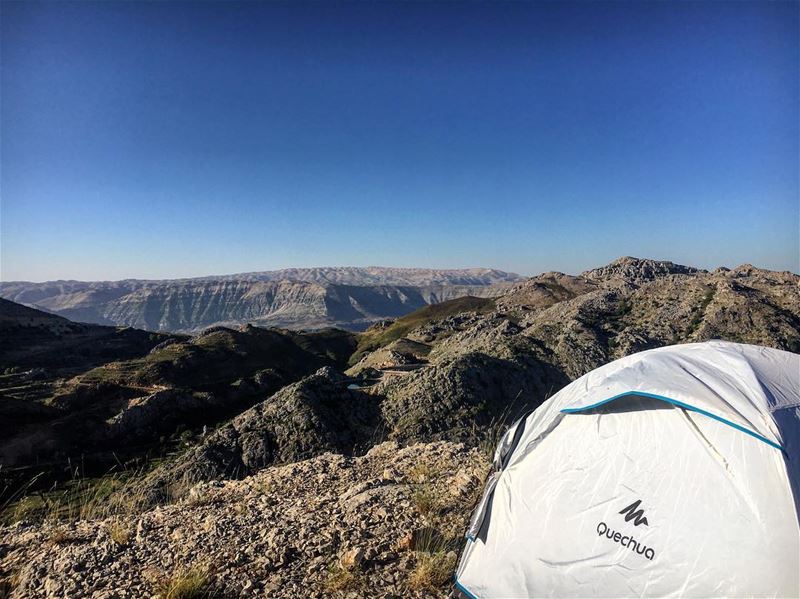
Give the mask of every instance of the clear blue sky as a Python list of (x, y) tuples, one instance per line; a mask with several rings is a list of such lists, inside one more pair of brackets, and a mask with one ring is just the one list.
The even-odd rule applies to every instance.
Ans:
[(784, 2), (333, 4), (107, 2), (2, 4), (2, 180), (0, 276), (5, 280), (160, 278), (318, 265), (375, 265), (445, 267), (489, 266), (528, 274), (554, 269), (573, 273), (627, 255), (654, 257), (705, 267), (745, 263), (800, 272), (798, 2)]

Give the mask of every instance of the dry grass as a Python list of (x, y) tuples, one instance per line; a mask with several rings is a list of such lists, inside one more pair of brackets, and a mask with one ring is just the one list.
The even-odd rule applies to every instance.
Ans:
[(432, 518), (438, 515), (445, 503), (445, 498), (440, 490), (434, 485), (433, 480), (440, 475), (439, 469), (434, 468), (427, 462), (417, 462), (407, 471), (407, 475), (412, 484), (412, 488), (410, 496), (411, 503), (418, 512), (423, 516), (427, 518)]
[(251, 488), (255, 491), (262, 495), (269, 495), (272, 489), (272, 484), (271, 480), (263, 477), (259, 477), (259, 478), (251, 482)]
[[(445, 484), (436, 485), (431, 481), (439, 475), (426, 464), (420, 462), (408, 474), (414, 482), (410, 498), (413, 506), (423, 517), (427, 525), (414, 531), (408, 539), (407, 548), (416, 554), (416, 563), (408, 578), (408, 584), (411, 589), (427, 594), (440, 594), (451, 580), (457, 563), (457, 555), (455, 551), (458, 547), (463, 527), (458, 521), (457, 513), (461, 513), (460, 504), (465, 498), (455, 498)], [(456, 507), (456, 515), (452, 512)]]
[(345, 567), (341, 564), (337, 562), (329, 567), (327, 575), (323, 585), (325, 591), (330, 594), (339, 593), (356, 590), (362, 587), (364, 583), (364, 575), (359, 566)]
[(412, 549), (419, 554), (430, 554), (449, 551), (456, 547), (458, 543), (438, 529), (433, 527), (424, 527), (414, 532), (413, 539), (413, 545)]
[(428, 462), (423, 462), (421, 461), (414, 464), (407, 472), (407, 474), (410, 480), (415, 483), (420, 484), (428, 482), (434, 478), (437, 473), (433, 469)]
[(431, 553), (422, 553), (418, 555), (416, 566), (409, 576), (408, 583), (412, 589), (427, 592), (435, 592), (451, 581), (457, 562), (457, 557), (454, 551), (446, 552), (442, 550)]
[(143, 484), (142, 470), (110, 474), (99, 478), (90, 479), (77, 477), (60, 487), (25, 495), (28, 491), (30, 485), (22, 488), (14, 497), (12, 502), (8, 502), (1, 507), (2, 521), (9, 523), (25, 520), (35, 522), (71, 522), (79, 520), (98, 519), (121, 515), (128, 515), (141, 512), (153, 503), (148, 488)]
[(44, 509), (44, 500), (39, 496), (26, 496), (15, 503), (10, 505), (3, 513), (3, 521), (7, 523), (13, 523), (22, 521), (39, 520), (40, 516)]
[(50, 544), (55, 545), (63, 545), (68, 543), (73, 540), (72, 536), (62, 527), (59, 527), (52, 530), (48, 540)]
[(438, 514), (442, 505), (442, 498), (440, 494), (431, 483), (423, 483), (414, 486), (411, 493), (410, 499), (413, 506), (421, 515), (427, 518), (432, 518)]
[(161, 577), (155, 584), (155, 591), (160, 599), (194, 599), (212, 597), (211, 575), (207, 567), (195, 567), (178, 571), (168, 576)]
[[(473, 434), (480, 438), (479, 447), (488, 460), (490, 464), (494, 462), (495, 452), (500, 442), (510, 427), (516, 420), (519, 412), (518, 403), (521, 397), (522, 391), (520, 391), (511, 402), (506, 405), (500, 413), (494, 416), (485, 430), (481, 431), (477, 427), (473, 429)], [(546, 394), (547, 398), (552, 395), (552, 388)]]
[(107, 531), (112, 541), (116, 544), (122, 546), (128, 545), (132, 537), (132, 532), (129, 526), (119, 518), (115, 518), (106, 524)]
[(19, 583), (19, 571), (13, 571), (3, 577), (0, 577), (0, 599), (5, 599), (10, 598), (12, 593)]

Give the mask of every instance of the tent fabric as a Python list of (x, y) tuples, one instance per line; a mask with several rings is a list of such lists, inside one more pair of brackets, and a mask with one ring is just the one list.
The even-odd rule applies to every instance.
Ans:
[(800, 466), (800, 355), (743, 344), (710, 342), (660, 348), (625, 357), (595, 370), (571, 383), (509, 429), (496, 449), (493, 473), (470, 523), (468, 541), (456, 574), (457, 587), (466, 597), (556, 597), (723, 596), (800, 597)]

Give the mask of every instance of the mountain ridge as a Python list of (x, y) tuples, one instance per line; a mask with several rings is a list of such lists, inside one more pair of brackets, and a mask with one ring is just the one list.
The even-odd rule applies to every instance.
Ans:
[[(494, 282), (501, 280), (515, 280), (527, 278), (516, 273), (485, 267), (453, 269), (419, 268), (415, 267), (349, 266), (320, 266), (318, 267), (289, 267), (281, 269), (189, 277), (164, 278), (156, 279), (132, 277), (110, 280), (56, 279), (44, 281), (13, 280), (0, 282), (0, 284), (23, 284), (36, 285), (72, 283), (87, 284), (147, 283), (151, 284), (225, 280), (250, 280), (273, 281), (284, 280), (297, 281), (332, 282), (342, 284), (357, 284), (355, 277), (361, 275), (361, 284), (365, 284), (364, 277), (378, 278), (384, 284), (431, 284), (435, 281), (419, 279), (426, 275), (442, 282), (449, 282), (455, 284), (481, 284), (480, 280), (486, 281), (487, 277)], [(459, 283), (452, 278), (465, 278), (470, 280)], [(401, 275), (418, 275), (402, 279)]]
[(0, 297), (75, 320), (97, 324), (131, 326), (147, 330), (192, 333), (210, 326), (233, 326), (251, 324), (301, 329), (314, 329), (336, 326), (352, 330), (360, 330), (379, 320), (397, 317), (427, 305), (467, 295), (485, 296), (498, 294), (507, 286), (525, 280), (518, 275), (494, 269), (408, 269), (381, 267), (324, 267), (157, 281), (135, 280), (86, 282), (82, 281), (53, 281), (41, 283), (13, 282), (0, 283)]
[[(484, 298), (499, 297), (520, 286), (527, 287), (531, 293), (562, 299), (598, 284), (639, 285), (669, 276), (710, 274), (705, 270), (667, 261), (623, 256), (606, 265), (573, 275), (549, 271), (529, 278), (491, 268), (453, 269), (429, 269), (382, 267), (339, 267), (293, 268), (228, 275), (162, 280), (83, 281), (15, 282), (0, 283), (0, 297), (77, 321), (110, 326), (127, 326), (156, 332), (195, 333), (211, 326), (239, 326), (247, 324), (305, 330), (337, 327), (357, 332), (388, 318), (397, 318), (426, 306), (466, 296)], [(713, 272), (740, 275), (763, 271), (747, 263), (732, 269), (721, 267)]]

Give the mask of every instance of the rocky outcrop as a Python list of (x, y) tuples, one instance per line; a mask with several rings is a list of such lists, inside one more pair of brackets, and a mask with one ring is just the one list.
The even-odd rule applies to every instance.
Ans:
[(155, 472), (149, 483), (157, 493), (179, 494), (187, 488), (187, 484), (202, 480), (236, 478), (251, 474), (271, 464), (293, 462), (331, 451), (347, 454), (363, 451), (381, 439), (383, 435), (379, 412), (379, 400), (361, 391), (348, 389), (344, 378), (328, 366), (296, 383), (288, 386), (269, 398), (247, 410), (219, 429), (176, 461)]
[(520, 322), (525, 334), (543, 342), (570, 378), (574, 378), (613, 359), (647, 349), (671, 344), (718, 339), (768, 346), (791, 351), (800, 351), (800, 279), (797, 275), (760, 270), (743, 277), (734, 270), (711, 273), (702, 272), (680, 275), (671, 274), (637, 285), (619, 285), (613, 281), (597, 290), (557, 304), (545, 310), (525, 315)]
[(178, 423), (195, 413), (224, 406), (225, 402), (213, 394), (206, 392), (192, 392), (176, 389), (166, 389), (145, 396), (132, 399), (115, 415), (107, 421), (105, 433), (108, 440), (123, 439), (150, 438), (156, 432), (173, 430)]
[(358, 375), (368, 369), (385, 369), (425, 363), (431, 348), (426, 344), (406, 338), (401, 338), (384, 347), (368, 353), (363, 358), (346, 372), (351, 375)]
[(618, 259), (605, 266), (584, 272), (581, 277), (591, 280), (602, 280), (606, 281), (619, 280), (636, 284), (640, 284), (673, 274), (687, 275), (706, 272), (696, 268), (681, 265), (668, 261), (660, 261), (649, 259), (643, 259), (626, 256)]
[[(390, 438), (408, 443), (416, 440), (448, 439), (477, 443), (496, 427), (500, 428), (543, 400), (554, 389), (558, 389), (569, 381), (560, 370), (538, 357), (540, 353), (532, 340), (516, 335), (514, 324), (498, 318), (479, 333), (480, 339), (462, 351), (449, 351), (444, 347), (428, 368), (417, 370), (404, 377), (389, 378), (372, 388), (371, 392), (383, 396), (382, 412)], [(451, 348), (457, 341), (451, 338), (447, 342)], [(458, 336), (468, 343), (467, 335), (462, 334)]]
[[(719, 339), (769, 346), (792, 351), (800, 351), (800, 276), (745, 267), (711, 273), (668, 263), (624, 259), (590, 278), (547, 273), (518, 285), (496, 300), (496, 310), (488, 314), (464, 313), (424, 324), (406, 334), (408, 342), (427, 345), (427, 366), (402, 377), (386, 378), (369, 390), (382, 398), (382, 412), (390, 437), (406, 442), (441, 438), (474, 441), (495, 423), (508, 421), (520, 412), (531, 409), (572, 380), (612, 360), (642, 350), (678, 343)], [(380, 355), (383, 350), (377, 349), (358, 364), (371, 364), (371, 355)]]

